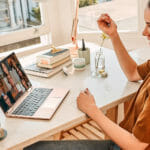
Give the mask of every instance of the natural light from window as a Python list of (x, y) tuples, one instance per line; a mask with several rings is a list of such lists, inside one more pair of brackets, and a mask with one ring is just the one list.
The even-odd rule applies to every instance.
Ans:
[(3, 34), (11, 32), (22, 29), (27, 28), (33, 27), (41, 25), (41, 16), (39, 4), (33, 0), (0, 0), (0, 34)]
[(108, 13), (113, 19), (117, 23), (119, 31), (120, 30), (137, 31), (138, 27), (137, 6), (137, 0), (80, 0), (79, 11), (79, 32), (92, 31), (96, 31), (100, 30), (98, 29), (96, 21), (101, 14), (104, 13)]

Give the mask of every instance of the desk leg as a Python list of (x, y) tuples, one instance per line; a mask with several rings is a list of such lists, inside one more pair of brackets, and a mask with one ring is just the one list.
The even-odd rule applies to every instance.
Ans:
[(117, 124), (119, 124), (124, 118), (124, 103), (122, 103), (118, 105), (118, 115)]

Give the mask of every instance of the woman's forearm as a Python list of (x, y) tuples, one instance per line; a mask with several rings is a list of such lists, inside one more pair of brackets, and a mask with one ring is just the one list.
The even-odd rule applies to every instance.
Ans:
[(144, 150), (147, 146), (149, 144), (143, 143), (142, 143), (137, 139), (135, 138), (133, 134), (132, 134), (120, 127), (109, 119), (97, 108), (95, 109), (91, 112), (88, 114), (102, 129), (113, 141), (123, 149), (126, 150)]
[(135, 61), (131, 58), (124, 46), (117, 32), (116, 34), (114, 34), (111, 38), (112, 43), (116, 54), (119, 61), (121, 67), (128, 79), (128, 80), (133, 81), (141, 80), (140, 79), (140, 77), (137, 71), (137, 65)]

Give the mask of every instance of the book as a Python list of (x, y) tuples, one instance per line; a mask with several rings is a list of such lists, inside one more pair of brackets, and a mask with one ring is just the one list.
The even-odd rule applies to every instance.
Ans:
[(49, 68), (51, 69), (59, 66), (70, 60), (71, 60), (70, 56), (67, 57), (53, 64), (49, 64), (37, 63), (37, 65), (38, 67)]
[(43, 77), (47, 78), (61, 71), (63, 67), (67, 67), (71, 65), (72, 63), (72, 61), (69, 61), (65, 63), (60, 66), (56, 67), (57, 68), (50, 69), (46, 68), (38, 67), (36, 63), (30, 65), (25, 67), (25, 71), (26, 73), (31, 75)]
[(36, 57), (36, 60), (37, 64), (44, 64), (48, 65), (53, 64), (65, 58), (70, 56), (70, 52), (69, 49), (64, 49), (55, 53), (53, 53), (50, 51), (46, 53), (40, 55)]

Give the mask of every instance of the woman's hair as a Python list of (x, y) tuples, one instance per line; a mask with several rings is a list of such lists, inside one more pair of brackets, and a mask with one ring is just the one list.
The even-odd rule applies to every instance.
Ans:
[(149, 9), (150, 7), (150, 0), (148, 0), (148, 4), (147, 5)]

